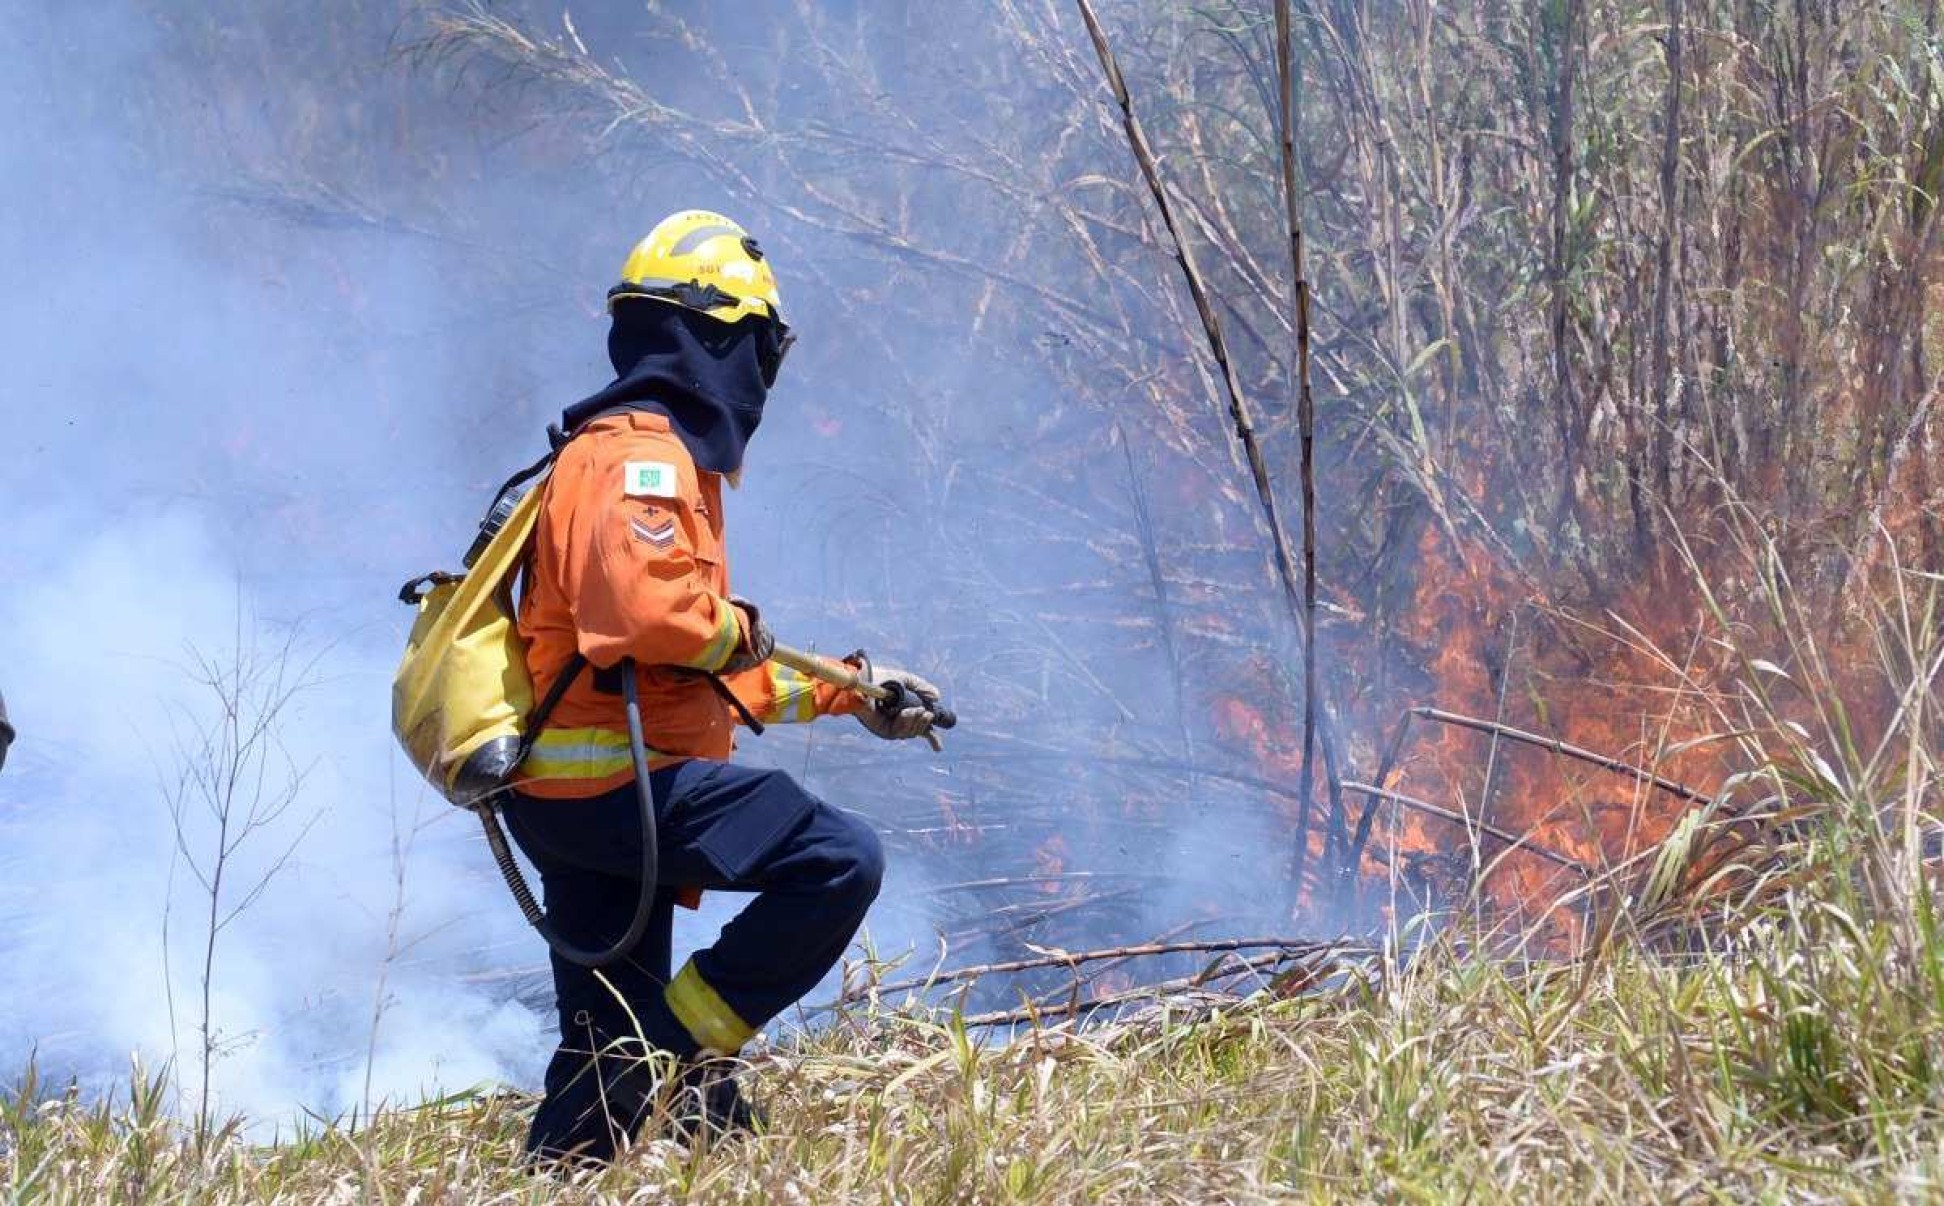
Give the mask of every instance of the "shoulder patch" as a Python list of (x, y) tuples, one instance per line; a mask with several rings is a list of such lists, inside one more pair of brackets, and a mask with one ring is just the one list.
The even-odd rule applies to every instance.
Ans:
[(679, 494), (679, 478), (674, 464), (654, 461), (629, 461), (624, 466), (624, 496), (635, 497), (677, 498)]

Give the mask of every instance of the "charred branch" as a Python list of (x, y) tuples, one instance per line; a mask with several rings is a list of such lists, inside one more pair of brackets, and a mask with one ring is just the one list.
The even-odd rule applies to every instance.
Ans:
[(1085, 871), (1029, 873), (961, 882), (930, 889), (932, 894), (985, 891), (1013, 888), (1030, 888), (1044, 891), (1049, 884), (1124, 881), (1160, 882), (1167, 880), (1165, 876), (1146, 874)]
[(1557, 755), (1581, 761), (1612, 772), (1625, 775), (1696, 804), (1711, 804), (1713, 797), (1634, 764), (1552, 738), (1492, 721), (1452, 713), (1429, 707), (1419, 707), (1411, 710), (1412, 715), (1439, 723), (1465, 728), (1546, 750)]
[(888, 994), (927, 990), (945, 984), (1036, 969), (1072, 967), (1091, 962), (1188, 953), (1220, 953), (1273, 947), (1283, 957), (1298, 957), (1349, 948), (1343, 942), (1279, 938), (1254, 938), (1141, 944), (1076, 952), (1062, 952), (1031, 958), (964, 967), (922, 978), (883, 984), (864, 984), (846, 993), (846, 1000), (867, 993)]
[[(1174, 243), (1175, 256), (1195, 305), (1211, 353), (1221, 373), (1235, 436), (1245, 455), (1273, 546), (1273, 558), (1289, 612), (1304, 647), (1306, 681), (1305, 766), (1300, 795), (1295, 882), (1301, 882), (1302, 851), (1307, 849), (1311, 801), (1309, 752), (1317, 738), (1323, 742), (1326, 769), (1333, 784), (1339, 774), (1334, 732), (1326, 714), (1309, 711), (1316, 699), (1313, 688), (1314, 548), (1313, 489), (1312, 473), (1306, 471), (1307, 576), (1299, 583), (1295, 560), (1280, 514), (1251, 411), (1229, 351), (1218, 314), (1191, 245), (1179, 225), (1150, 142), (1134, 110), (1128, 88), (1090, 0), (1076, 0), (1108, 85), (1120, 110), (1127, 141), (1163, 223)], [(1300, 358), (1307, 362), (1307, 307), (1298, 241), (1295, 245)], [(1308, 467), (1313, 421), (1304, 407), (1305, 463)], [(1293, 222), (1294, 195), (1292, 191), (1292, 239), (1301, 238)], [(1301, 398), (1307, 403), (1307, 370)]]
[(1281, 951), (1235, 960), (1226, 955), (1197, 973), (1123, 991), (1060, 1001), (1035, 1002), (1018, 1009), (966, 1016), (963, 1024), (968, 1027), (992, 1027), (1029, 1024), (1050, 1019), (1075, 1018), (1118, 1006), (1194, 992), (1247, 975), (1260, 976), (1294, 962), (1310, 969), (1307, 974), (1297, 973), (1304, 984), (1312, 983), (1321, 977), (1320, 967), (1328, 963), (1336, 953), (1328, 949), (1308, 955), (1293, 956)]
[[(1288, 0), (1278, 0), (1275, 7), (1281, 169), (1292, 274), (1303, 531), (1303, 746), (1298, 829), (1291, 878), (1291, 891), (1302, 891), (1313, 805), (1318, 695), (1316, 652), (1317, 540), (1314, 450), (1314, 412), (1310, 367), (1310, 305), (1296, 172), (1290, 6)], [(1324, 748), (1331, 818), (1325, 848), (1340, 829), (1343, 807), (1340, 772), (1333, 748)]]

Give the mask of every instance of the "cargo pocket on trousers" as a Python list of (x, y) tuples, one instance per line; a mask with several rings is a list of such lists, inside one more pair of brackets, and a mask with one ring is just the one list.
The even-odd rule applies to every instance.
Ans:
[(818, 801), (781, 772), (753, 770), (726, 764), (706, 777), (684, 803), (706, 812), (693, 839), (695, 847), (729, 886), (750, 883), (814, 809)]

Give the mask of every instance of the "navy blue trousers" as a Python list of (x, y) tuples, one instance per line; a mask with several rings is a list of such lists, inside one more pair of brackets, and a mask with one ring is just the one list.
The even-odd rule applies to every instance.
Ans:
[[(697, 759), (651, 773), (657, 808), (660, 887), (650, 928), (631, 953), (597, 972), (552, 956), (561, 1041), (546, 1071), (545, 1094), (526, 1143), (529, 1153), (610, 1159), (620, 1138), (634, 1135), (652, 1106), (656, 1078), (642, 1045), (686, 1058), (701, 1046), (672, 1011), (663, 993), (671, 978), (673, 888), (687, 886), (758, 893), (708, 948), (693, 954), (693, 970), (750, 1028), (759, 1028), (813, 988), (840, 958), (877, 894), (883, 873), (882, 846), (869, 824), (814, 797), (781, 772)], [(516, 842), (540, 872), (548, 915), (565, 938), (582, 947), (606, 947), (624, 936), (639, 898), (642, 835), (634, 783), (598, 797), (567, 801), (514, 795), (503, 810)]]

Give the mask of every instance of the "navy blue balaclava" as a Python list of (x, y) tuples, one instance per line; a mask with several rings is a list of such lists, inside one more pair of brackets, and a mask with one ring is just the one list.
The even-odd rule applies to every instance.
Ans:
[(699, 467), (725, 476), (740, 471), (747, 442), (760, 424), (766, 396), (758, 353), (758, 318), (727, 325), (684, 307), (645, 299), (621, 302), (615, 308), (607, 346), (617, 378), (611, 385), (564, 410), (561, 427), (568, 432), (604, 411), (635, 408), (665, 415)]

